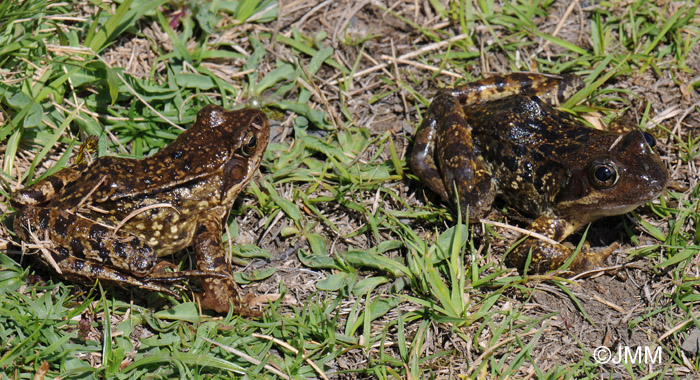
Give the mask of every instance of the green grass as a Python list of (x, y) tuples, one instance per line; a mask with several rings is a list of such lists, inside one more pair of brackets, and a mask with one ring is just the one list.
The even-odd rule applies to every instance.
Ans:
[[(406, 64), (373, 73), (377, 87), (363, 90), (369, 74), (354, 76), (369, 66), (359, 52), (371, 54), (384, 39), (382, 32), (356, 37), (342, 34), (335, 45), (331, 29), (308, 34), (287, 25), (278, 31), (278, 1), (165, 2), (123, 1), (114, 7), (92, 2), (99, 11), (84, 19), (65, 19), (73, 9), (67, 4), (32, 0), (0, 2), (0, 102), (4, 119), (0, 132), (3, 155), (0, 194), (4, 245), (12, 238), (10, 192), (71, 165), (77, 147), (89, 136), (98, 136), (97, 155), (148, 156), (171, 142), (205, 104), (216, 103), (227, 107), (260, 106), (287, 137), (270, 143), (258, 176), (227, 223), (232, 240), (253, 228), (256, 239), (269, 230), (260, 247), (253, 243), (234, 248), (242, 264), (275, 258), (288, 247), (300, 247), (289, 256), (314, 275), (313, 293), (279, 285), (278, 293), (303, 296), (297, 303), (274, 301), (260, 319), (200, 315), (195, 303), (152, 294), (143, 303), (129, 303), (130, 293), (43, 279), (39, 283), (15, 247), (0, 256), (0, 363), (4, 378), (30, 378), (37, 374), (66, 378), (321, 378), (446, 378), (449, 368), (466, 377), (594, 378), (607, 371), (637, 378), (662, 379), (690, 363), (692, 371), (700, 371), (697, 357), (683, 358), (679, 346), (693, 327), (699, 327), (697, 260), (700, 245), (697, 174), (692, 172), (699, 151), (691, 104), (681, 103), (691, 116), (682, 129), (674, 128), (680, 114), (658, 124), (652, 102), (632, 89), (629, 79), (668, 78), (669, 85), (697, 103), (697, 45), (700, 35), (697, 3), (602, 2), (583, 13), (591, 21), (578, 37), (544, 32), (543, 20), (555, 9), (550, 2), (429, 2), (431, 11), (452, 28), (431, 29), (435, 22), (420, 23), (401, 7), (390, 9), (370, 8), (406, 23), (396, 34), (409, 33), (416, 49), (465, 33), (466, 37), (411, 58), (417, 62), (464, 76), (461, 80)], [(629, 255), (648, 263), (649, 278), (659, 281), (641, 312), (635, 312), (621, 329), (648, 331), (649, 343), (663, 346), (666, 361), (652, 370), (642, 367), (613, 368), (594, 363), (591, 342), (582, 342), (573, 330), (563, 332), (558, 311), (534, 312), (537, 292), (555, 293), (578, 309), (583, 325), (598, 329), (602, 325), (574, 283), (554, 275), (522, 276), (500, 264), (500, 255), (511, 242), (496, 226), (463, 226), (442, 205), (425, 202), (405, 161), (407, 143), (436, 89), (481, 77), (484, 71), (520, 71), (533, 69), (549, 73), (572, 72), (582, 76), (588, 85), (564, 106), (578, 112), (599, 112), (607, 122), (627, 109), (658, 136), (673, 166), (674, 179), (690, 189), (670, 188), (659, 200), (623, 219)], [(148, 76), (133, 75), (105, 59), (105, 53), (134, 39), (145, 40), (155, 58)], [(377, 110), (395, 98), (401, 123), (408, 123), (409, 131), (375, 129), (359, 116), (365, 106)], [(570, 361), (549, 361), (542, 349), (563, 336), (579, 355)], [(235, 274), (241, 285), (269, 281), (282, 271), (268, 268)], [(145, 28), (156, 24), (167, 38), (156, 40)], [(189, 10), (180, 19), (174, 15), (185, 7)], [(578, 22), (579, 9), (568, 16)], [(678, 325), (664, 340), (658, 338)]]

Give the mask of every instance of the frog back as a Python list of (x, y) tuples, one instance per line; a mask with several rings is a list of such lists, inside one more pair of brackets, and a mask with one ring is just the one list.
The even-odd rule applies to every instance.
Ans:
[[(183, 133), (172, 143), (152, 156), (141, 159), (133, 159), (107, 156), (101, 157), (92, 165), (85, 169), (82, 177), (68, 185), (63, 191), (62, 204), (73, 207), (86, 199), (93, 203), (116, 202), (125, 198), (134, 198), (148, 194), (166, 193), (187, 184), (222, 176), (224, 166), (233, 158), (242, 134), (246, 133), (246, 126), (264, 123), (265, 114), (260, 111), (248, 109), (228, 112), (217, 106), (207, 106), (200, 111), (194, 125)], [(218, 191), (212, 187), (209, 191)]]
[(595, 133), (599, 132), (585, 126), (568, 113), (556, 109), (534, 96), (524, 96), (516, 95), (482, 104), (465, 107), (465, 115), (473, 131), (475, 144), (493, 171), (499, 196), (515, 207), (532, 216), (536, 216), (553, 207), (561, 193), (569, 184), (572, 173), (572, 166), (577, 164), (570, 159), (580, 154)]

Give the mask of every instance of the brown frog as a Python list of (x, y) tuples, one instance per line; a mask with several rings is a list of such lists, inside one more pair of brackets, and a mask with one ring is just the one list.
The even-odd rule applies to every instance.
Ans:
[[(121, 284), (126, 284), (176, 295), (165, 283), (193, 277), (201, 277), (203, 292), (199, 297), (203, 307), (221, 313), (229, 311), (229, 303), (233, 302), (236, 312), (246, 312), (239, 297), (221, 240), (223, 225), (235, 199), (248, 183), (259, 166), (269, 138), (269, 122), (263, 111), (249, 109), (227, 111), (220, 106), (208, 105), (199, 112), (195, 124), (164, 149), (149, 157), (140, 160), (114, 157), (101, 157), (91, 165), (80, 164), (63, 170), (13, 194), (12, 203), (17, 210), (14, 222), (15, 233), (24, 241), (48, 240), (54, 243), (50, 260), (63, 277), (87, 281), (101, 280)], [(197, 270), (170, 272), (161, 271), (158, 258), (181, 250), (194, 244)]]
[[(411, 169), (427, 186), (464, 215), (468, 212), (470, 221), (474, 222), (488, 213), (496, 195), (534, 219), (527, 229), (560, 243), (568, 236), (583, 226), (601, 217), (626, 213), (658, 196), (666, 187), (668, 176), (666, 169), (654, 149), (656, 139), (650, 134), (637, 129), (622, 133), (589, 128), (571, 115), (554, 107), (583, 87), (583, 80), (573, 75), (560, 76), (529, 73), (513, 73), (479, 80), (458, 88), (442, 90), (436, 95), (416, 133), (414, 146), (410, 158)], [(564, 244), (555, 244), (533, 237), (529, 237), (508, 255), (508, 264), (523, 269), (531, 252), (530, 271), (541, 272), (559, 268), (574, 252)], [(581, 250), (568, 268), (576, 273), (598, 267), (612, 250), (594, 253)]]

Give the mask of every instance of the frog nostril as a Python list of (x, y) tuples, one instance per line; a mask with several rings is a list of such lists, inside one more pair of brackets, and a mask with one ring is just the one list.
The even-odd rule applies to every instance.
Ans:
[(656, 143), (654, 136), (647, 132), (643, 132), (644, 137), (647, 143), (648, 143), (650, 147), (655, 147)]
[(182, 157), (184, 153), (183, 150), (179, 149), (174, 151), (171, 153), (171, 158), (174, 159), (178, 159)]
[(257, 115), (253, 120), (251, 123), (251, 124), (254, 128), (259, 130), (264, 124), (265, 123), (264, 116), (260, 115)]

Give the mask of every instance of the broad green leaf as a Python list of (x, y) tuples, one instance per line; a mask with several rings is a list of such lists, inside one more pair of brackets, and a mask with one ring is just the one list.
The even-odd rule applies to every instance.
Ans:
[(366, 294), (370, 292), (375, 288), (380, 285), (388, 282), (389, 281), (386, 277), (380, 276), (374, 277), (369, 277), (362, 280), (358, 282), (353, 286), (352, 291), (353, 295), (358, 297)]
[(317, 256), (327, 256), (327, 249), (326, 244), (324, 238), (317, 234), (312, 234), (307, 235), (306, 237), (313, 253)]
[(257, 95), (262, 94), (266, 90), (274, 85), (279, 82), (291, 80), (295, 77), (296, 71), (293, 65), (284, 62), (281, 66), (266, 74), (264, 78), (259, 82), (255, 88)]
[(245, 245), (234, 245), (232, 251), (234, 255), (247, 258), (264, 258), (269, 259), (273, 257), (270, 252), (254, 244), (247, 244)]
[(322, 280), (316, 283), (316, 288), (320, 290), (331, 291), (337, 291), (344, 287), (348, 284), (354, 281), (355, 275), (350, 273), (344, 272), (338, 272), (340, 273), (333, 274)]
[(656, 268), (665, 268), (676, 264), (695, 256), (700, 251), (700, 247), (688, 247), (683, 249), (668, 259), (659, 264), (654, 267)]
[(352, 250), (347, 252), (343, 255), (347, 261), (356, 267), (365, 267), (372, 268), (389, 273), (394, 277), (398, 277), (404, 274), (409, 274), (410, 270), (402, 264), (401, 264), (396, 261), (379, 254), (375, 254), (359, 251)]
[(174, 306), (174, 307), (164, 310), (155, 313), (156, 317), (159, 318), (169, 320), (176, 320), (187, 321), (193, 323), (198, 323), (200, 320), (200, 316), (198, 307), (196, 303), (192, 302), (186, 302)]
[(327, 256), (322, 256), (311, 253), (311, 254), (302, 249), (298, 249), (297, 256), (303, 265), (310, 268), (323, 269), (340, 269), (335, 259), (331, 257)]
[(190, 88), (196, 88), (202, 90), (209, 90), (216, 87), (216, 84), (212, 78), (203, 75), (195, 74), (181, 73), (175, 75), (176, 83), (180, 86)]

